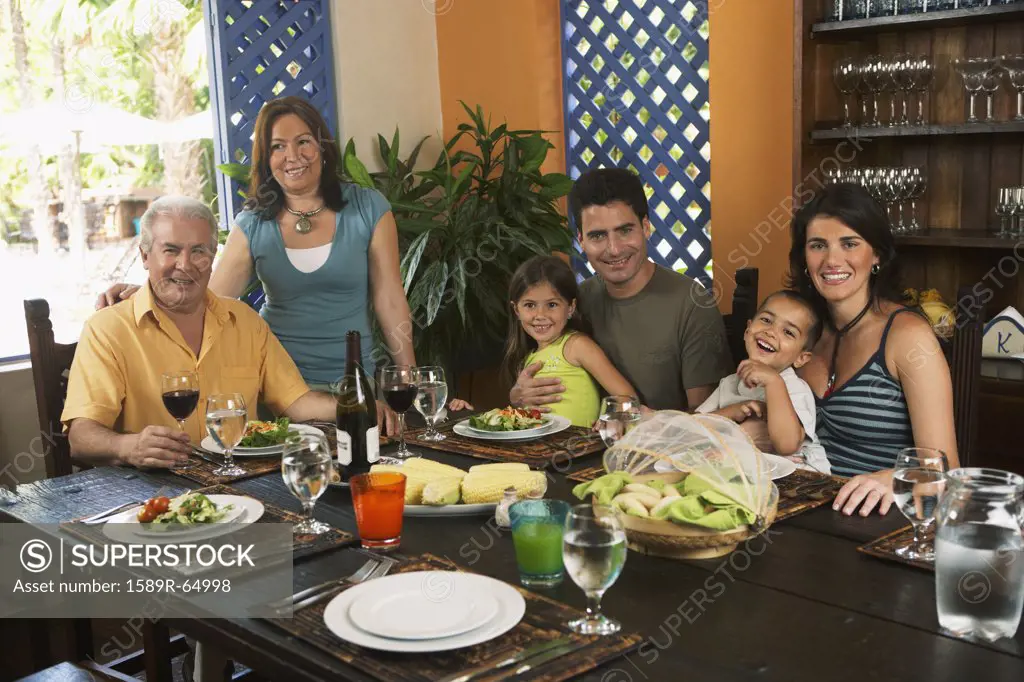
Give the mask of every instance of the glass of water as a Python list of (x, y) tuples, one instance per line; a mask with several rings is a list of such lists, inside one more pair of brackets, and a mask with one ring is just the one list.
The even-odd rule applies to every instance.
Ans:
[(420, 441), (439, 442), (447, 438), (436, 430), (436, 423), (446, 404), (448, 395), (448, 389), (443, 369), (438, 366), (421, 366), (413, 368), (413, 381), (417, 387), (417, 393), (414, 401), (414, 405), (418, 412), (424, 417), (427, 427), (425, 432), (417, 437)]
[(621, 522), (615, 511), (610, 506), (585, 504), (573, 507), (566, 517), (562, 547), (564, 568), (571, 578), (584, 592), (587, 598), (586, 616), (568, 623), (568, 627), (574, 632), (585, 635), (602, 635), (613, 634), (621, 630), (621, 624), (605, 616), (601, 611), (601, 600), (605, 592), (614, 584), (621, 573), (626, 559), (627, 549), (626, 536)]
[(606, 446), (610, 447), (627, 433), (641, 420), (640, 403), (634, 396), (608, 396), (602, 399), (599, 416), (599, 432)]
[(318, 535), (329, 531), (332, 527), (313, 518), (313, 512), (316, 501), (324, 493), (331, 478), (332, 466), (332, 459), (326, 439), (323, 435), (306, 433), (288, 437), (285, 443), (281, 467), (283, 480), (287, 488), (302, 503), (305, 519), (294, 526), (294, 533)]
[(948, 490), (941, 500), (936, 515), (936, 593), (938, 621), (943, 630), (954, 636), (991, 641), (1016, 635), (1024, 607), (1024, 477), (1014, 473), (984, 468), (962, 468), (948, 473)]
[(237, 393), (227, 393), (208, 396), (206, 404), (206, 424), (209, 434), (223, 451), (224, 464), (213, 471), (213, 474), (226, 477), (243, 475), (247, 472), (233, 462), (233, 451), (245, 434), (247, 419), (247, 411), (243, 397)]
[(896, 553), (908, 559), (934, 561), (934, 546), (925, 536), (934, 524), (936, 507), (946, 485), (947, 459), (942, 451), (929, 448), (904, 448), (897, 455), (892, 485), (895, 501), (901, 512), (912, 522), (914, 534), (912, 545), (897, 549)]

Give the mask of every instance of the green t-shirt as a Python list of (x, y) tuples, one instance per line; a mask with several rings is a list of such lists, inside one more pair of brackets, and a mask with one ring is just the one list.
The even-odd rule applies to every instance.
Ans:
[(608, 294), (603, 281), (595, 275), (580, 286), (580, 310), (593, 328), (593, 337), (619, 371), (632, 383), (643, 403), (654, 409), (688, 409), (685, 389), (714, 384), (735, 371), (730, 358), (723, 319), (712, 294), (695, 280), (657, 265), (654, 275), (641, 292), (629, 299), (615, 299)]
[(600, 401), (599, 389), (595, 381), (583, 367), (573, 365), (565, 358), (564, 351), (566, 343), (574, 333), (570, 332), (562, 336), (555, 342), (543, 349), (535, 351), (527, 357), (524, 366), (528, 366), (537, 362), (544, 362), (543, 368), (537, 373), (536, 377), (555, 377), (561, 380), (565, 389), (560, 401), (548, 405), (552, 413), (568, 418), (576, 426), (590, 428), (599, 417)]

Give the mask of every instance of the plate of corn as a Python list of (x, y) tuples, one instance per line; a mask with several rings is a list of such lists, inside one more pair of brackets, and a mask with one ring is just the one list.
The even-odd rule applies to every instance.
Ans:
[(406, 484), (404, 516), (440, 516), (493, 514), (506, 489), (512, 487), (520, 498), (546, 491), (547, 483), (546, 475), (541, 471), (531, 471), (526, 463), (499, 463), (475, 465), (466, 470), (421, 457), (405, 459), (401, 465), (373, 465), (370, 472), (398, 472), (406, 475)]

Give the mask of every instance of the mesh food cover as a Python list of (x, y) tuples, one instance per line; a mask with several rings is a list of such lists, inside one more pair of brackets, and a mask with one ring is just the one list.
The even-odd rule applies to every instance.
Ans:
[(753, 512), (761, 522), (778, 495), (769, 475), (769, 465), (744, 431), (734, 421), (715, 415), (692, 414), (676, 411), (659, 411), (639, 424), (605, 452), (604, 465), (607, 472), (627, 472), (633, 477), (653, 474), (679, 472), (698, 477), (712, 488)]

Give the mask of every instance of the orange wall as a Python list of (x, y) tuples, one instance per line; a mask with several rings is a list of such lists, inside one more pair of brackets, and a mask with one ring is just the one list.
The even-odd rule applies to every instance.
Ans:
[(506, 121), (515, 128), (555, 131), (547, 137), (556, 147), (548, 156), (543, 168), (544, 172), (565, 172), (562, 111), (559, 0), (447, 0), (436, 19), (443, 130), (446, 139), (454, 134), (459, 123), (465, 122), (467, 117), (459, 102), (463, 101), (472, 108), (480, 104), (495, 126)]
[[(712, 241), (716, 280), (723, 284), (722, 308), (729, 310), (735, 269), (746, 266), (759, 267), (761, 296), (781, 286), (788, 252), (789, 197), (792, 193), (793, 3), (711, 1), (711, 57)], [(446, 11), (436, 18), (443, 129), (447, 138), (466, 117), (458, 101), (483, 105), (495, 124), (506, 120), (515, 127), (562, 131), (562, 110), (559, 1), (555, 0), (477, 0), (445, 3)], [(557, 149), (550, 154), (544, 170), (565, 172), (563, 138), (560, 132), (548, 137)]]

